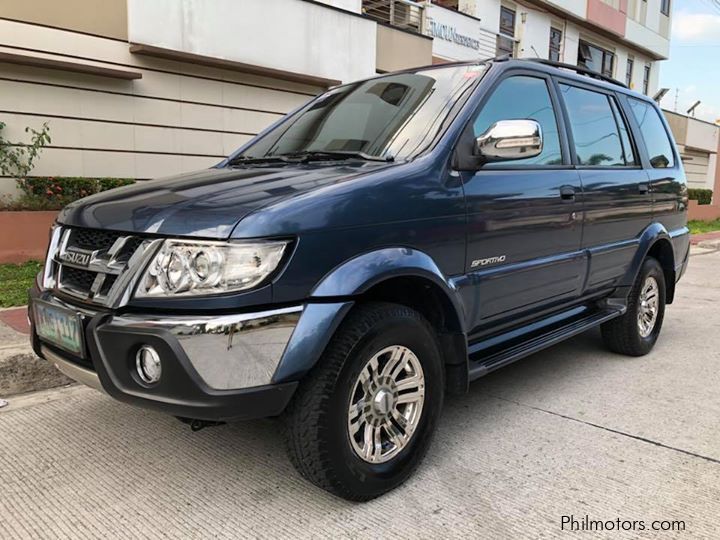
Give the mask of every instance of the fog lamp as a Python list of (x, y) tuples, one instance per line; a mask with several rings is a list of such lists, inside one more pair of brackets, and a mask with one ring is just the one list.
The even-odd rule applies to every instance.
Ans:
[(153, 347), (145, 345), (140, 348), (136, 354), (136, 367), (137, 373), (141, 380), (148, 384), (153, 384), (159, 381), (162, 371), (161, 363), (159, 355)]

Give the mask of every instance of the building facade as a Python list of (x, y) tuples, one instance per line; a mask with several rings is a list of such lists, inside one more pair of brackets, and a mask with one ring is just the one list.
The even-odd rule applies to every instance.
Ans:
[(692, 188), (716, 190), (716, 181), (720, 179), (715, 177), (718, 169), (717, 155), (720, 144), (720, 126), (685, 115), (670, 111), (664, 109), (665, 116), (672, 131), (681, 156), (687, 177), (688, 187)]
[[(27, 141), (26, 126), (38, 129), (47, 121), (53, 142), (45, 149), (31, 174), (41, 176), (153, 178), (212, 166), (270, 124), (330, 86), (387, 71), (432, 63), (432, 39), (421, 32), (384, 24), (362, 14), (361, 0), (242, 0), (63, 0), (3, 0), (0, 4), (0, 120), (7, 125), (2, 134), (7, 141)], [(0, 195), (16, 191), (14, 178), (0, 178)]]
[[(436, 12), (442, 20), (449, 19), (445, 12), (468, 15), (478, 20), (477, 29), (483, 34), (481, 53), (491, 56), (506, 54), (521, 58), (542, 58), (585, 67), (621, 81), (636, 90), (652, 96), (658, 89), (659, 62), (668, 58), (671, 21), (671, 0), (434, 0), (443, 13), (434, 4), (428, 11), (430, 18)], [(434, 43), (434, 55), (451, 59), (462, 59), (462, 54), (447, 58)], [(461, 27), (461, 22), (447, 22), (449, 26)]]
[[(549, 58), (601, 71), (652, 95), (657, 86), (657, 61), (668, 57), (670, 17), (670, 0), (439, 0), (420, 2), (408, 0), (72, 0), (4, 0), (0, 4), (0, 120), (7, 125), (2, 135), (10, 141), (27, 141), (26, 127), (50, 126), (52, 143), (45, 149), (32, 175), (45, 176), (114, 177), (145, 179), (211, 166), (277, 119), (330, 86), (389, 71), (433, 63), (491, 57), (505, 53), (515, 56)], [(14, 191), (12, 178), (0, 178), (0, 194)]]

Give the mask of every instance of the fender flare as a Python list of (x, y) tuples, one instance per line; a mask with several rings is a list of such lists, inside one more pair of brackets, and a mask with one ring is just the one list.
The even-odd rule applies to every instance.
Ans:
[[(395, 277), (419, 277), (430, 281), (442, 291), (454, 311), (458, 332), (455, 336), (461, 336), (465, 350), (455, 352), (464, 361), (461, 365), (467, 374), (467, 349), (464, 331), (464, 319), (462, 307), (455, 288), (444, 276), (430, 256), (420, 251), (404, 247), (388, 247), (363, 254), (346, 261), (326, 274), (312, 291), (296, 328), (285, 350), (273, 377), (273, 384), (300, 379), (317, 363), (335, 331), (355, 303), (357, 297), (370, 290), (373, 286)], [(455, 348), (460, 340), (454, 339)]]
[(641, 268), (643, 262), (654, 245), (661, 240), (667, 241), (673, 254), (673, 262), (675, 258), (674, 248), (671, 236), (663, 225), (657, 222), (653, 222), (643, 231), (638, 240), (638, 247), (627, 271), (621, 282), (621, 287), (632, 287), (633, 284)]
[(361, 295), (377, 284), (395, 277), (418, 277), (426, 279), (439, 287), (452, 305), (457, 319), (460, 323), (460, 328), (464, 329), (464, 312), (456, 288), (444, 275), (432, 258), (422, 251), (405, 247), (387, 247), (360, 255), (341, 264), (323, 277), (311, 293), (311, 298), (326, 298), (349, 297)]

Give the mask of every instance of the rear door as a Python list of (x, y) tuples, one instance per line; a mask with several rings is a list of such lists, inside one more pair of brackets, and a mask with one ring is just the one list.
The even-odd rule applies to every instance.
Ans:
[(565, 110), (569, 131), (570, 150), (583, 184), (584, 220), (582, 247), (589, 252), (589, 270), (584, 292), (590, 294), (614, 288), (629, 268), (641, 233), (652, 221), (652, 203), (648, 174), (641, 166), (636, 146), (628, 128), (628, 120), (614, 92), (575, 81), (558, 78), (557, 87)]
[(531, 71), (509, 71), (490, 91), (466, 129), (472, 130), (473, 140), (498, 120), (533, 119), (540, 124), (543, 135), (543, 150), (539, 157), (485, 164), (478, 171), (461, 171), (468, 209), (468, 224), (465, 284), (461, 289), (468, 319), (476, 330), (499, 319), (512, 319), (578, 296), (585, 275), (586, 265), (584, 254), (580, 250), (582, 223), (582, 188), (578, 173), (571, 166), (556, 104), (556, 98), (550, 77)]

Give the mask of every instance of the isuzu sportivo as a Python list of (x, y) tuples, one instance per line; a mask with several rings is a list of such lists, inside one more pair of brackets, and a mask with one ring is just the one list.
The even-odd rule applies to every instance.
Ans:
[(63, 209), (52, 232), (46, 265), (30, 295), (33, 349), (69, 376), (125, 402), (164, 411), (195, 424), (282, 415), (290, 458), (304, 477), (339, 496), (359, 501), (375, 497), (405, 481), (427, 450), (446, 394), (466, 392), (470, 380), (599, 324), (609, 349), (632, 356), (651, 351), (688, 258), (686, 177), (667, 126), (655, 103), (615, 82), (580, 68), (528, 61), (494, 60), (423, 68), (381, 76), (333, 88), (276, 123), (216, 167), (191, 174), (145, 182), (90, 197)]

